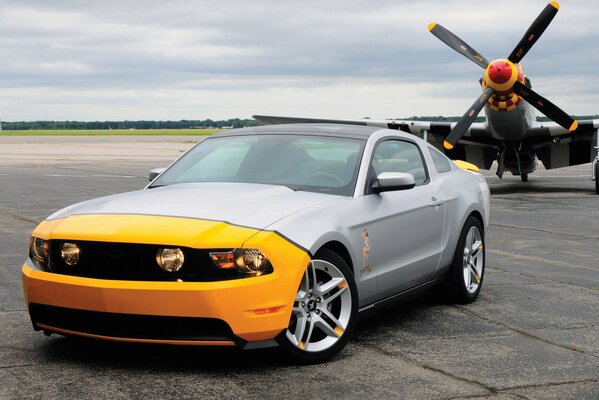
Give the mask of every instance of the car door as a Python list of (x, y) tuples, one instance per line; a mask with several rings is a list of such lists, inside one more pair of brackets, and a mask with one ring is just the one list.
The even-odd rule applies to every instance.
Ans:
[(389, 139), (379, 142), (374, 148), (366, 191), (381, 172), (405, 172), (413, 175), (417, 185), (411, 189), (384, 192), (377, 194), (368, 192), (364, 198), (369, 214), (369, 221), (365, 226), (367, 238), (368, 267), (375, 270), (377, 276), (378, 298), (384, 298), (410, 288), (431, 279), (435, 274), (439, 261), (442, 247), (441, 242), (443, 232), (445, 215), (445, 203), (430, 183), (430, 176), (420, 147), (416, 143), (406, 140)]

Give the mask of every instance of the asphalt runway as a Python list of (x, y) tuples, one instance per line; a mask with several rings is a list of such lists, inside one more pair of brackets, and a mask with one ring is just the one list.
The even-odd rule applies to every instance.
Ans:
[(599, 196), (594, 194), (589, 165), (533, 173), (528, 183), (521, 183), (518, 177), (507, 176), (501, 182), (486, 170), (492, 191), (492, 222), (487, 235), (487, 268), (483, 289), (476, 303), (466, 306), (446, 305), (430, 296), (399, 305), (360, 322), (346, 350), (327, 364), (301, 367), (287, 364), (272, 351), (247, 351), (115, 343), (44, 335), (33, 331), (23, 303), (20, 269), (26, 257), (29, 237), (34, 226), (52, 212), (75, 202), (144, 187), (149, 168), (166, 166), (199, 139), (192, 137), (0, 137), (0, 399), (25, 398), (249, 398), (272, 399), (338, 398), (473, 399), (599, 399)]

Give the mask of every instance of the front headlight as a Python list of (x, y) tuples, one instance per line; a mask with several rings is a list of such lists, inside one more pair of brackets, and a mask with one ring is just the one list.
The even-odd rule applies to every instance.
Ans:
[(31, 237), (30, 242), (30, 248), (29, 252), (30, 258), (37, 261), (43, 265), (41, 266), (47, 267), (49, 257), (50, 247), (49, 242), (40, 238), (35, 237)]
[(237, 249), (227, 252), (210, 252), (211, 259), (219, 269), (234, 269), (246, 275), (256, 276), (271, 272), (272, 272), (272, 267), (267, 257), (258, 249)]

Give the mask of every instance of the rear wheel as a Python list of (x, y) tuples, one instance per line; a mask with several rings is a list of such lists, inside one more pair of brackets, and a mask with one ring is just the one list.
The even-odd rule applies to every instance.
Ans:
[(481, 222), (476, 218), (470, 215), (463, 227), (449, 272), (446, 283), (450, 298), (454, 302), (461, 304), (465, 304), (473, 302), (478, 295), (481, 289), (484, 275), (485, 263), (484, 231)]
[(358, 303), (357, 289), (351, 272), (344, 260), (335, 253), (327, 249), (323, 249), (316, 254), (314, 258), (309, 264), (305, 272), (296, 295), (288, 329), (279, 336), (278, 340), (281, 346), (295, 361), (302, 363), (316, 363), (326, 361), (339, 352), (346, 344), (355, 325), (357, 315)]

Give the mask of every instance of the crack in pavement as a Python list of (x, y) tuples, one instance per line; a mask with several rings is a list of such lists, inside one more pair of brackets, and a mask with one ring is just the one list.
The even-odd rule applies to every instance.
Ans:
[(12, 217), (20, 221), (30, 223), (36, 225), (40, 222), (38, 221), (33, 219), (25, 216), (23, 216), (9, 209), (5, 208), (0, 208), (0, 217), (4, 214)]
[(599, 240), (599, 237), (575, 233), (569, 233), (547, 230), (548, 229), (536, 228), (526, 227), (514, 225), (506, 224), (490, 223), (491, 226), (495, 226), (500, 227), (517, 229), (524, 230), (528, 230), (532, 231), (558, 235), (563, 236), (577, 237), (586, 239)]
[(9, 370), (12, 368), (16, 368), (29, 367), (43, 364), (41, 363), (28, 363), (26, 364), (19, 364), (3, 366), (0, 366), (0, 369), (4, 369)]
[[(557, 283), (565, 285), (571, 286), (578, 289), (584, 289), (596, 293), (598, 290), (591, 288), (585, 286), (577, 285), (573, 283), (549, 278), (545, 276), (540, 275), (528, 274), (520, 272), (516, 272), (504, 269), (497, 267), (492, 267), (486, 266), (486, 268), (494, 269), (505, 273), (517, 275), (535, 279), (540, 279), (544, 282), (538, 282), (534, 283), (526, 284), (526, 286), (540, 285), (546, 285), (549, 283)], [(514, 283), (508, 283), (504, 284), (490, 284), (496, 286), (500, 285), (507, 286), (514, 286)]]
[[(98, 193), (106, 195), (111, 195), (116, 193), (113, 192), (109, 192), (101, 190), (95, 189), (90, 188), (78, 185), (66, 183), (63, 182), (62, 185), (77, 188), (86, 191), (94, 193)], [(35, 176), (29, 176), (29, 178), (43, 182), (45, 182), (46, 181)]]
[[(77, 171), (81, 172), (81, 171), (85, 172), (89, 172), (97, 174), (111, 175), (111, 173), (108, 173), (104, 171), (99, 171), (90, 169), (82, 168), (71, 167), (59, 166), (60, 167), (55, 167), (56, 169), (61, 170), (73, 171)], [(140, 178), (145, 179), (149, 178), (146, 176), (142, 176), (130, 174), (127, 176)]]
[(104, 173), (90, 174), (69, 174), (47, 173), (42, 173), (34, 174), (24, 173), (4, 174), (0, 173), (0, 176), (22, 177), (37, 178), (57, 177), (64, 178), (127, 178), (138, 178), (138, 176), (128, 175), (124, 175), (108, 174)]
[[(372, 349), (383, 355), (393, 358), (398, 358), (409, 364), (416, 366), (423, 369), (435, 372), (458, 381), (471, 384), (479, 387), (487, 391), (492, 394), (498, 390), (494, 387), (490, 387), (481, 382), (471, 379), (447, 372), (442, 369), (425, 364), (404, 355), (399, 354), (395, 354), (380, 348), (375, 345), (370, 347), (355, 339), (351, 341), (357, 346), (368, 349)], [(461, 396), (457, 398), (462, 398), (465, 396)]]
[[(514, 386), (506, 388), (498, 389), (494, 389), (488, 397), (491, 398), (498, 394), (509, 394), (517, 397), (523, 399), (528, 399), (526, 396), (520, 395), (516, 393), (511, 392), (515, 390), (527, 389), (546, 388), (550, 388), (568, 385), (598, 383), (599, 379), (589, 379), (587, 380), (574, 381), (552, 382), (540, 384), (522, 385)], [(469, 398), (476, 399), (480, 398), (482, 396), (474, 395), (469, 395), (467, 396), (458, 396), (446, 397), (442, 399), (446, 400), (469, 399)]]
[(511, 331), (533, 339), (535, 339), (554, 346), (574, 352), (587, 355), (595, 358), (599, 358), (598, 356), (591, 352), (587, 352), (575, 346), (566, 345), (559, 343), (553, 341), (543, 337), (523, 330), (507, 324), (501, 321), (496, 320), (483, 316), (465, 308), (464, 306), (455, 305), (454, 307), (461, 311), (465, 313), (483, 320), (490, 323), (501, 326)]
[(498, 389), (498, 392), (508, 392), (511, 390), (525, 389), (538, 388), (552, 387), (575, 384), (599, 383), (599, 379), (586, 379), (588, 380), (573, 381), (553, 382), (538, 384), (523, 385), (515, 386), (508, 388)]
[(561, 267), (573, 269), (578, 270), (583, 270), (591, 272), (598, 273), (599, 270), (594, 269), (576, 265), (569, 264), (564, 262), (553, 260), (549, 260), (538, 257), (533, 256), (529, 256), (513, 253), (507, 251), (503, 251), (492, 249), (487, 249), (487, 252), (502, 256), (509, 256), (514, 258), (528, 261), (541, 262), (555, 265)]

